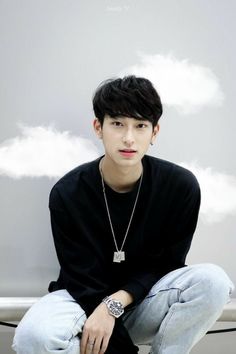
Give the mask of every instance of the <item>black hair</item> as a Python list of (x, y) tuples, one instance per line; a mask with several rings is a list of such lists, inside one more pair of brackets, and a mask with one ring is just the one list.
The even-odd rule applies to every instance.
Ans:
[(132, 117), (140, 120), (143, 119), (150, 121), (154, 127), (157, 123), (163, 112), (161, 100), (159, 95), (153, 85), (148, 79), (141, 77), (137, 77), (133, 75), (129, 75), (122, 78), (113, 78), (103, 81), (97, 88), (93, 97), (93, 108), (95, 115), (103, 126), (104, 118), (106, 114), (113, 118), (121, 116)]

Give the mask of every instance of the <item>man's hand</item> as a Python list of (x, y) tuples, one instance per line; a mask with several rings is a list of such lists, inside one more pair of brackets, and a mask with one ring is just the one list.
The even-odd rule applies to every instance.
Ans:
[[(93, 313), (89, 316), (84, 325), (80, 345), (80, 354), (101, 354), (105, 352), (107, 348), (110, 338), (114, 328), (115, 322), (115, 317), (109, 314), (106, 304), (102, 302), (102, 303), (97, 306)], [(121, 301), (124, 307), (128, 305), (133, 302), (133, 298), (131, 294), (123, 290), (120, 290), (115, 293), (111, 294), (111, 297), (117, 299), (115, 300)]]
[(80, 345), (80, 354), (101, 354), (105, 352), (107, 348), (110, 338), (114, 328), (115, 322), (115, 317), (109, 314), (106, 304), (102, 303), (97, 306), (97, 307), (91, 315), (89, 316), (84, 325)]

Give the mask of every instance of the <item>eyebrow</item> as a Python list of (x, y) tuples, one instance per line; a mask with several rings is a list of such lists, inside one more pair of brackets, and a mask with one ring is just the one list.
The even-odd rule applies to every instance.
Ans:
[(147, 121), (145, 122), (149, 121), (149, 120), (145, 118), (140, 116), (141, 117), (132, 117), (119, 115), (113, 117), (109, 116), (110, 119), (118, 120), (116, 119), (123, 119), (127, 118), (130, 119), (128, 118), (134, 119), (138, 121)]

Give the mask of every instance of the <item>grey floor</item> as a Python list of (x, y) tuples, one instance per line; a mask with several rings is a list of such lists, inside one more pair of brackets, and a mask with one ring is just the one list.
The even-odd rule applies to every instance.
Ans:
[[(195, 347), (191, 352), (191, 354), (236, 354), (236, 332), (230, 332), (232, 333), (217, 334), (213, 334), (205, 336)], [(12, 354), (14, 353), (11, 348), (11, 344), (14, 331), (14, 329), (9, 328), (0, 326), (0, 354)], [(217, 323), (213, 329), (231, 327), (236, 327), (236, 322), (232, 323)], [(148, 353), (148, 347), (142, 346), (144, 347), (140, 347), (140, 354), (144, 354)]]

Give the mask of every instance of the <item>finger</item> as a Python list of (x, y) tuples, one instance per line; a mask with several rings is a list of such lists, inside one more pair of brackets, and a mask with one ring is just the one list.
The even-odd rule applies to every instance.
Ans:
[(95, 343), (96, 338), (95, 337), (93, 338), (89, 336), (87, 341), (87, 345), (94, 345)]
[(86, 347), (86, 351), (85, 352), (86, 354), (90, 354), (93, 353), (94, 354), (94, 350), (93, 352), (94, 347), (94, 343), (91, 341), (92, 342), (88, 341)]
[(86, 349), (85, 353), (88, 354), (95, 353), (93, 352), (94, 348), (95, 339), (90, 339), (90, 337), (89, 337), (86, 344)]
[(102, 341), (102, 336), (101, 338), (97, 337), (94, 344), (93, 349), (93, 354), (98, 354), (100, 352)]
[(110, 338), (110, 336), (106, 336), (102, 339), (104, 340), (102, 341), (99, 353), (100, 354), (106, 353), (105, 352), (107, 349)]
[(80, 344), (80, 354), (84, 354), (86, 353), (86, 349), (88, 338), (88, 333), (84, 330), (83, 330), (81, 339)]

